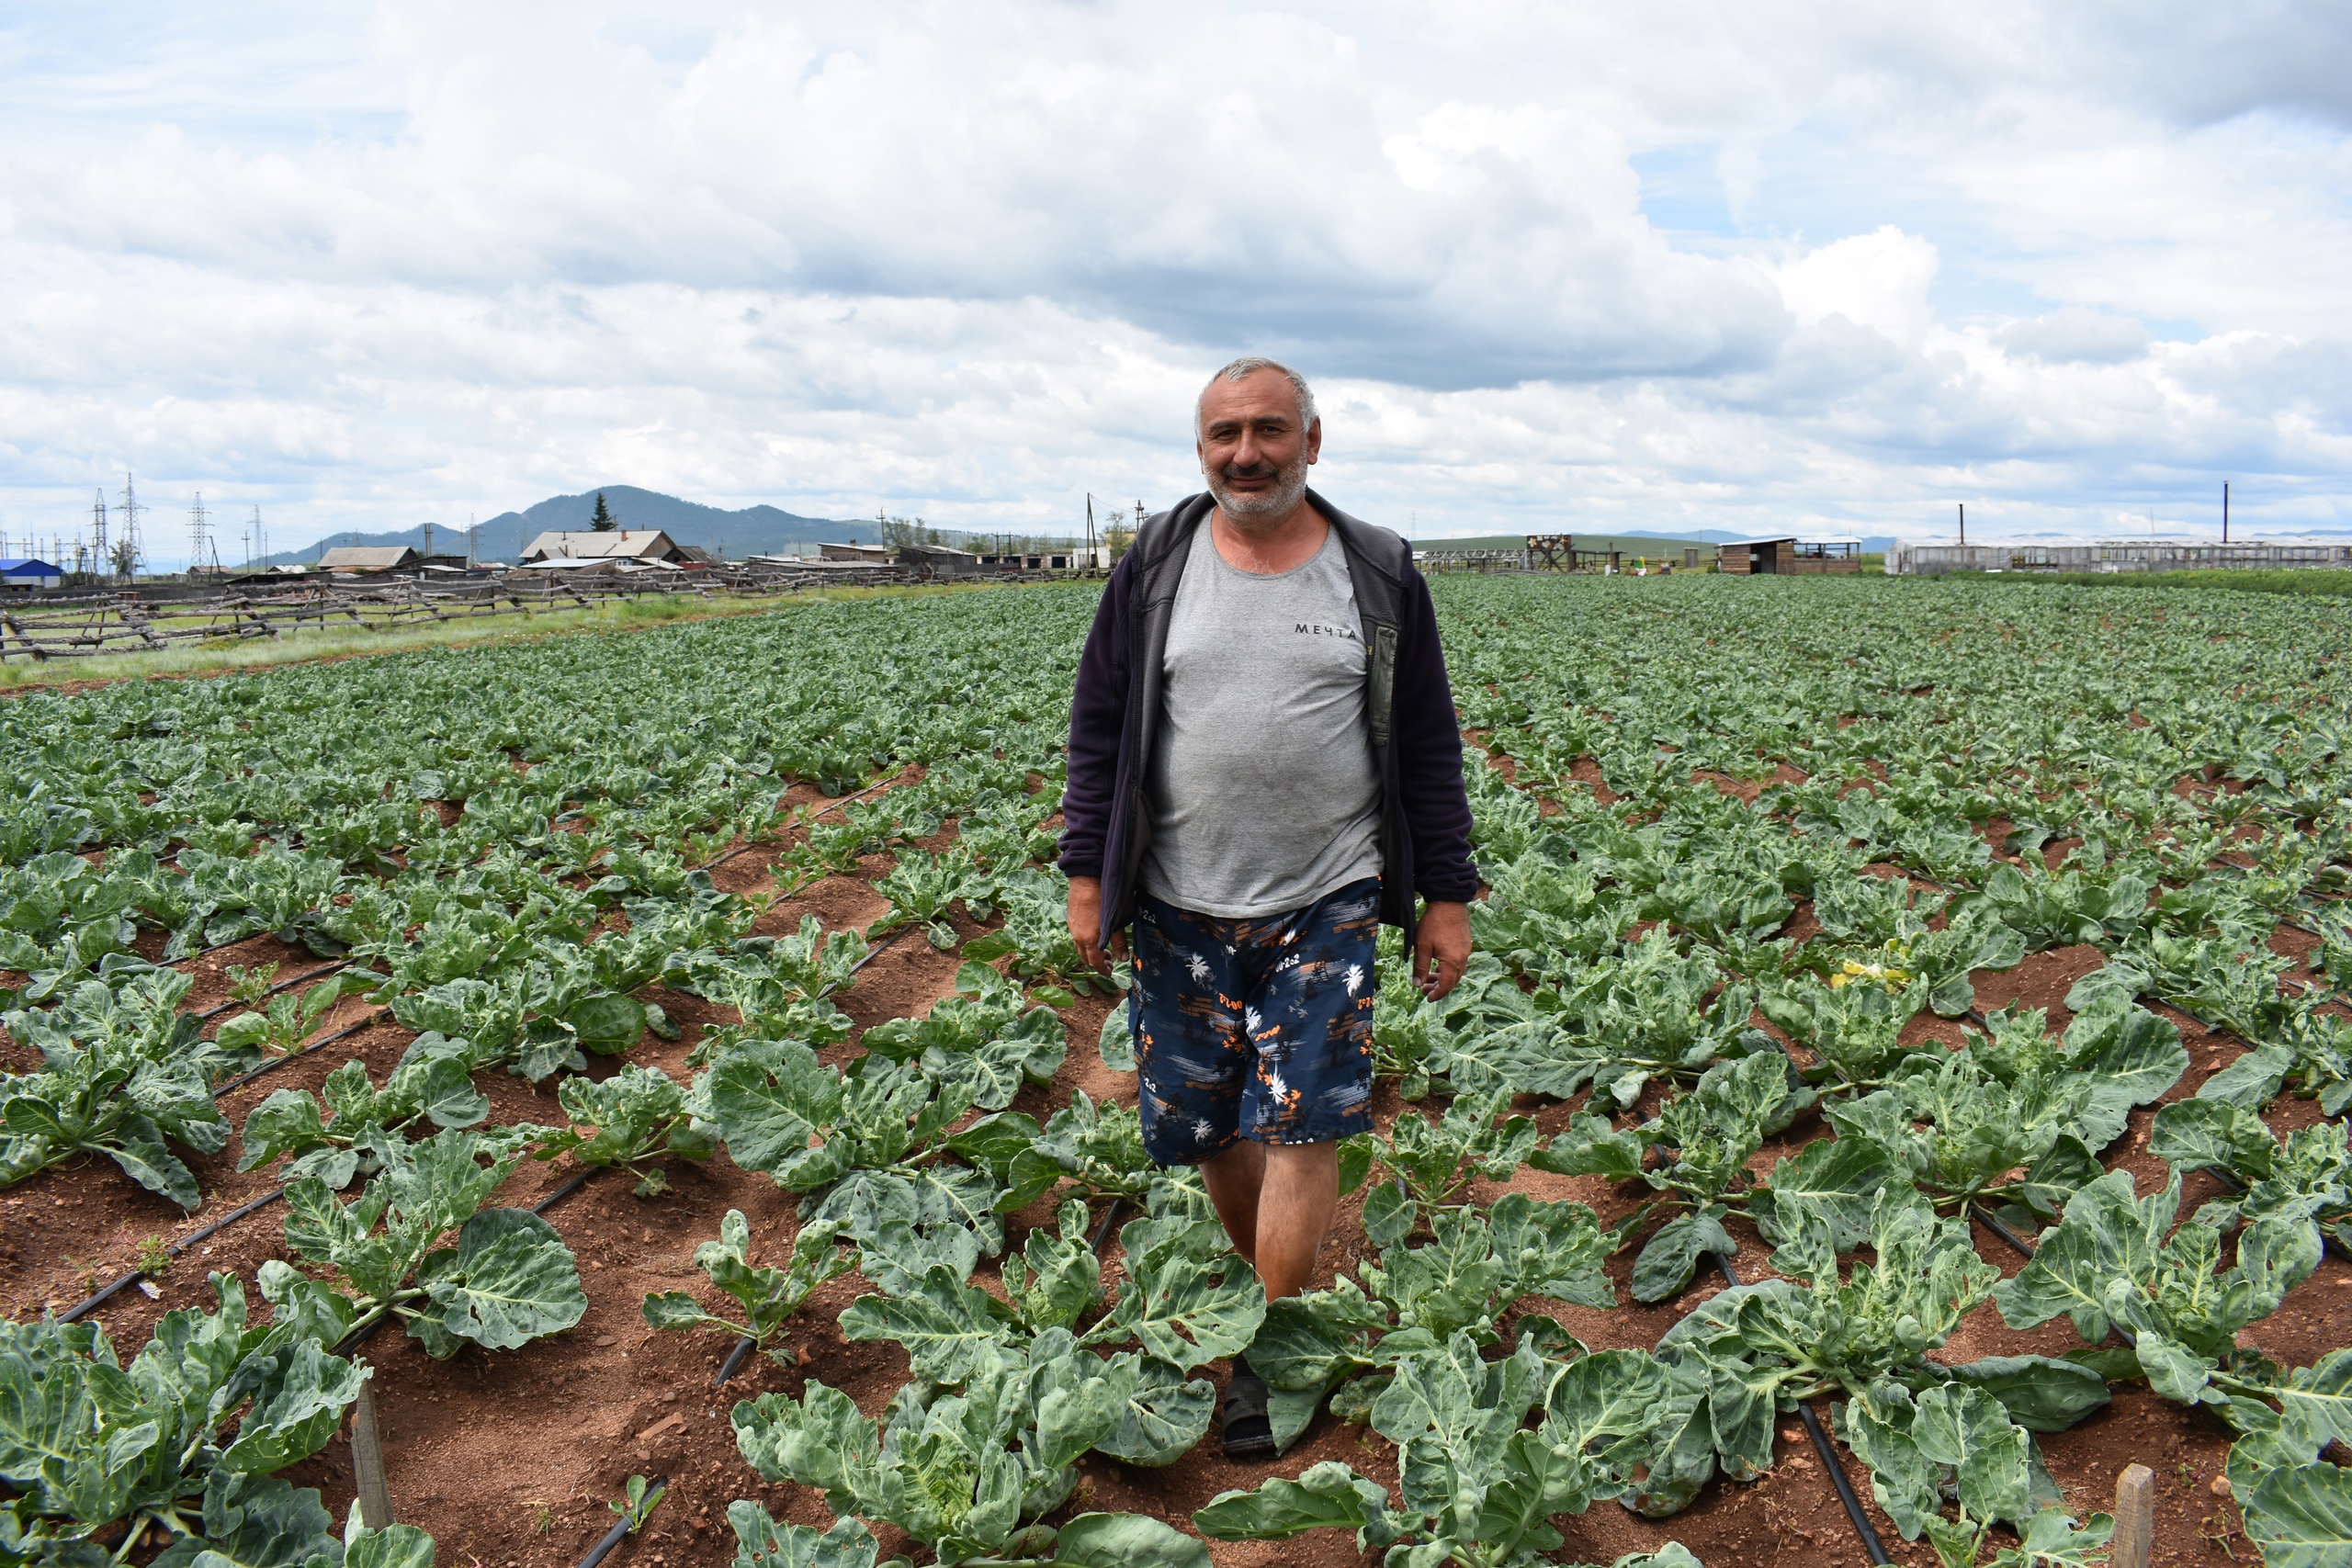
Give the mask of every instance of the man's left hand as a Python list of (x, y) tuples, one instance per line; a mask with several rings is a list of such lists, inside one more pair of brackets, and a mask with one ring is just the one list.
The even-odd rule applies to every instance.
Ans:
[(1430, 901), (1426, 904), (1417, 929), (1412, 973), (1416, 983), (1425, 998), (1433, 1000), (1443, 998), (1454, 988), (1464, 974), (1472, 947), (1465, 903)]

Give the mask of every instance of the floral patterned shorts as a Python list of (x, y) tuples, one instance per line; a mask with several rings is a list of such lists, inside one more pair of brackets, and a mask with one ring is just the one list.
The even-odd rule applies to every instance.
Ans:
[(1160, 1165), (1196, 1164), (1244, 1138), (1288, 1145), (1330, 1142), (1369, 1130), (1379, 881), (1369, 877), (1349, 885), (1296, 911), (1252, 919), (1226, 919), (1188, 912), (1141, 894), (1132, 933), (1135, 981), (1128, 1006), (1141, 1088), (1140, 1112), (1146, 1150)]

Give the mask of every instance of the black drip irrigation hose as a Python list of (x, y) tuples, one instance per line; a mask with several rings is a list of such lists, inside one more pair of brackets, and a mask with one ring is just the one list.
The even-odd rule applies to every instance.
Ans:
[[(281, 1198), (286, 1189), (281, 1186), (251, 1201), (180, 1240), (168, 1244), (164, 1249), (167, 1257), (175, 1258), (227, 1226)], [(74, 1322), (105, 1303), (122, 1290), (150, 1272), (145, 1269), (134, 1269), (124, 1274), (60, 1315), (58, 1321)]]
[[(876, 792), (898, 781), (905, 771), (901, 769), (888, 778), (865, 789), (830, 803), (808, 816), (805, 820), (811, 823), (829, 813)], [(701, 869), (708, 871), (760, 846), (760, 840), (748, 841), (706, 863)]]
[(764, 840), (752, 839), (705, 863), (699, 869), (707, 872), (717, 868), (738, 857), (762, 846)]
[[(190, 1235), (165, 1246), (166, 1257), (175, 1258), (228, 1226), (282, 1198), (287, 1190), (281, 1185), (237, 1208)], [(382, 1016), (379, 1011), (356, 1023), (220, 1086), (214, 1094), (225, 1094), (281, 1066), (369, 1026)], [(60, 1315), (58, 1321), (75, 1322), (150, 1272), (143, 1269), (126, 1272)], [(603, 1168), (591, 1168), (570, 1179), (532, 1209), (537, 1214), (576, 1190)], [(309, 976), (299, 976), (277, 988), (282, 989)]]
[[(617, 1521), (594, 1547), (582, 1559), (578, 1568), (594, 1568), (631, 1533), (632, 1527), (630, 1519), (625, 1517)], [(667, 1489), (667, 1477), (663, 1475), (651, 1478), (647, 1486), (647, 1495), (653, 1495), (657, 1490)]]
[(1802, 1402), (1797, 1408), (1808, 1437), (1826, 1472), (1871, 1564), (1886, 1564), (1891, 1562), (1883, 1542), (1864, 1511), (1859, 1498), (1820, 1421), (1810, 1404)]
[[(881, 941), (871, 945), (868, 953), (851, 966), (847, 975), (854, 976), (860, 971), (902, 937), (916, 929), (922, 922), (910, 919), (886, 935)], [(824, 998), (839, 989), (839, 982), (823, 987), (812, 1000)]]
[[(1854, 1530), (1871, 1563), (1883, 1566), (1891, 1561), (1880, 1537), (1868, 1517), (1821, 1422), (1809, 1403), (1799, 1402), (1797, 1408), (1808, 1437), (1835, 1489)], [(1720, 1253), (1713, 1254), (1718, 1269), (1728, 1284), (1736, 1287), (1741, 1284), (1728, 1256)]]
[(584, 1185), (601, 1171), (611, 1168), (593, 1165), (576, 1174), (532, 1206), (530, 1212), (536, 1215), (543, 1215), (547, 1210)]
[(180, 958), (163, 960), (166, 964), (196, 962), (218, 953), (249, 942), (258, 937), (274, 935), (273, 931), (256, 931), (232, 941), (209, 947), (185, 955)]
[(1970, 1216), (1983, 1225), (2016, 1252), (2030, 1259), (2035, 1256), (2036, 1247), (1980, 1203), (1971, 1202), (1969, 1206)]
[(740, 1337), (714, 1378), (713, 1387), (721, 1387), (733, 1377), (759, 1343), (753, 1336), (746, 1335)]
[(213, 1091), (216, 1098), (243, 1087), (262, 1077), (338, 1041), (368, 1028), (389, 1015), (389, 1009), (372, 1010), (368, 1016), (353, 1024), (272, 1060), (216, 1088)]
[(1099, 1258), (1125, 1204), (1125, 1198), (1114, 1196), (1105, 1210), (1090, 1242), (1091, 1248)]
[(868, 953), (851, 966), (849, 973), (854, 975), (860, 971), (902, 937), (915, 929), (922, 922), (910, 919), (885, 936), (880, 942), (871, 945)]
[[(264, 998), (277, 995), (306, 981), (325, 976), (349, 968), (355, 961), (346, 959), (302, 974), (275, 984), (263, 993)], [(192, 1015), (201, 1021), (208, 1021), (233, 1008), (249, 1005), (232, 999)]]
[[(1970, 1216), (1987, 1228), (2012, 1248), (2029, 1259), (2036, 1256), (2037, 1249), (2034, 1244), (2027, 1241), (1981, 1205), (1972, 1202), (1969, 1206)], [(2132, 1331), (2119, 1325), (2110, 1323), (2111, 1332), (2128, 1347), (2136, 1349), (2136, 1337)]]
[[(2320, 1226), (2324, 1251), (2333, 1252), (2341, 1259), (2352, 1262), (2352, 1252), (2329, 1226)], [(2229, 1170), (2219, 1167), (2205, 1168), (2227, 1191), (2243, 1195), (2246, 1190)]]

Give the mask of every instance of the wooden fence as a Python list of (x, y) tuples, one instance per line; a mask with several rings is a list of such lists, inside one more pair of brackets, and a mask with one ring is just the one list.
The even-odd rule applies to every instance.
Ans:
[(135, 590), (85, 597), (0, 604), (0, 658), (42, 661), (161, 649), (193, 640), (272, 638), (300, 630), (356, 629), (382, 632), (413, 625), (531, 615), (655, 597), (687, 597), (707, 602), (797, 592), (820, 588), (917, 582), (925, 576), (915, 570), (885, 567), (797, 571), (729, 567), (709, 572), (578, 576), (517, 571), (501, 579), (440, 587), (414, 578), (379, 585), (322, 584), (288, 591), (235, 592), (203, 600), (144, 599)]

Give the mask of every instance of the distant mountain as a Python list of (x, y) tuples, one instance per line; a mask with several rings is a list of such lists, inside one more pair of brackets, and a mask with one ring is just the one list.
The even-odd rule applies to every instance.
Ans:
[[(736, 559), (752, 554), (796, 554), (820, 542), (879, 541), (876, 521), (831, 520), (802, 516), (765, 504), (729, 511), (622, 484), (601, 488), (611, 513), (623, 529), (659, 528), (677, 542), (716, 551), (723, 543), (726, 555)], [(590, 528), (598, 490), (576, 494), (551, 498), (518, 513), (509, 512), (488, 520), (481, 525), (484, 541), (497, 540), (499, 553), (512, 554), (518, 531), (524, 543), (541, 530)], [(482, 553), (493, 553), (486, 541)]]
[[(274, 553), (259, 560), (262, 566), (314, 564), (327, 549), (344, 547), (408, 547), (423, 553), (464, 556), (468, 549), (467, 531), (439, 525), (421, 526), (408, 530), (374, 533), (345, 531), (327, 536), (309, 545)], [(492, 536), (485, 530), (481, 533), (481, 559), (511, 558), (513, 548), (511, 537), (503, 556), (491, 548)]]
[(1655, 530), (1627, 530), (1625, 536), (1632, 537), (1669, 539), (1679, 543), (1688, 541), (1719, 544), (1744, 542), (1753, 536), (1733, 533), (1718, 529), (1697, 530), (1679, 535), (1664, 535)]
[[(754, 554), (808, 553), (818, 543), (855, 538), (871, 543), (878, 537), (876, 521), (829, 520), (798, 515), (765, 504), (737, 510), (721, 509), (629, 486), (602, 487), (609, 511), (623, 529), (663, 529), (678, 543), (723, 552), (733, 559)], [(588, 530), (598, 491), (549, 498), (520, 512), (509, 511), (481, 522), (473, 536), (477, 558), (513, 562), (531, 538), (547, 530)], [(423, 525), (402, 531), (336, 534), (303, 548), (270, 556), (268, 564), (298, 564), (315, 560), (322, 550), (341, 546), (409, 547), (432, 551), (446, 555), (468, 553), (469, 536), (464, 529)]]

